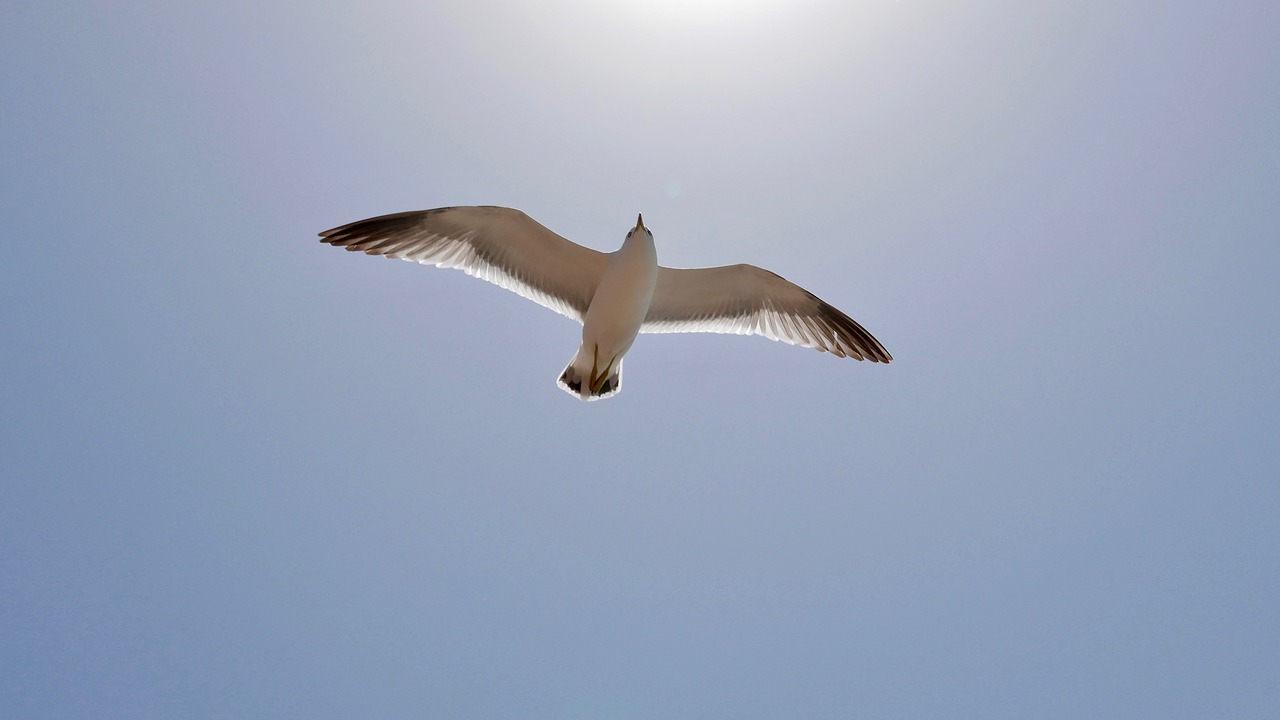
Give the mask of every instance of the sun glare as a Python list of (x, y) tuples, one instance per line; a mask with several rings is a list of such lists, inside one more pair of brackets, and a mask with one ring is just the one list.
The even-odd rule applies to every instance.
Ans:
[(701, 23), (719, 20), (736, 20), (750, 17), (782, 4), (782, 0), (634, 0), (623, 4), (626, 13), (646, 22), (675, 25), (686, 23)]

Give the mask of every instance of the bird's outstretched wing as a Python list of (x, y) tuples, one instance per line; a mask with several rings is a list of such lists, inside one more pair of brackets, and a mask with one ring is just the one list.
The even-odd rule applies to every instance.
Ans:
[(704, 332), (756, 335), (833, 353), (837, 356), (888, 363), (893, 359), (880, 343), (856, 321), (802, 288), (773, 273), (751, 265), (739, 265), (693, 269), (676, 269), (660, 267), (654, 296), (641, 329), (641, 333)]
[(606, 254), (575, 244), (548, 229), (518, 210), (499, 207), (451, 207), (393, 214), (363, 220), (319, 233), (323, 242), (353, 251), (463, 270), (470, 275), (492, 282), (582, 323), (608, 260)]

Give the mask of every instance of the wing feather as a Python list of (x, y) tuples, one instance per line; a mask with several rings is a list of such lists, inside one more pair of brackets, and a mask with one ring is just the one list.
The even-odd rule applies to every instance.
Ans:
[(500, 286), (582, 323), (608, 259), (606, 254), (570, 242), (516, 209), (485, 206), (481, 207), (454, 207), (397, 213), (362, 220), (320, 233), (322, 242), (354, 251), (460, 270)]
[(860, 360), (889, 363), (893, 358), (866, 329), (839, 310), (800, 287), (773, 273), (751, 265), (740, 265), (692, 269), (660, 268), (653, 299), (641, 329), (642, 333), (705, 332), (756, 335)]

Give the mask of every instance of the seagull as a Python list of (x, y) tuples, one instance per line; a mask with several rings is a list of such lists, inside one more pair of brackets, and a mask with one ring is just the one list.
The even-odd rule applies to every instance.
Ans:
[(322, 242), (349, 250), (460, 270), (500, 286), (583, 324), (582, 343), (556, 383), (585, 402), (609, 397), (620, 391), (623, 359), (639, 333), (703, 332), (757, 335), (854, 359), (889, 363), (893, 358), (863, 326), (806, 290), (769, 271), (747, 264), (691, 269), (659, 267), (652, 232), (645, 226), (641, 215), (617, 251), (607, 254), (572, 243), (516, 209), (492, 206), (459, 206), (397, 213), (361, 220), (319, 233)]

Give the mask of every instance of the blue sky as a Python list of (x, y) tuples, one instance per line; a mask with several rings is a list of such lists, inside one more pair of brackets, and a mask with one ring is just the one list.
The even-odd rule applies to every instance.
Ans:
[[(7, 248), (0, 266), (0, 549), (0, 716), (19, 718), (319, 717), (598, 718), (1273, 717), (1280, 709), (1276, 319), (1280, 257), (1280, 11), (1273, 2), (1117, 2), (585, 3), (15, 2), (0, 8), (0, 199)], [(573, 322), (464, 274), (341, 252), (318, 243), (315, 232), (370, 215), (455, 204), (508, 204), (582, 244), (612, 251), (641, 211), (667, 266), (756, 263), (799, 283), (861, 321), (896, 357), (890, 366), (856, 363), (754, 337), (643, 335), (629, 353), (623, 393), (586, 406), (554, 387), (581, 333)]]

